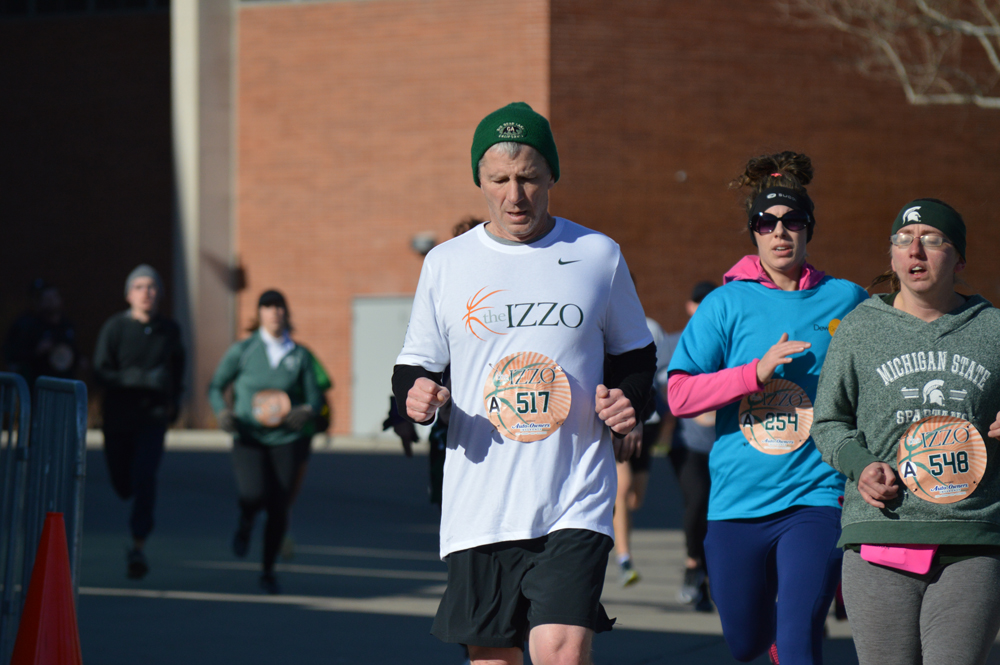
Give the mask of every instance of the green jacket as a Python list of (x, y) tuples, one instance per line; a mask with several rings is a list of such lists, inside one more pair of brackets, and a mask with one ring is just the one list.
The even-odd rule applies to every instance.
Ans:
[(252, 398), (257, 392), (267, 389), (282, 390), (288, 394), (293, 407), (305, 404), (312, 406), (314, 413), (319, 413), (322, 405), (322, 396), (317, 384), (313, 358), (305, 347), (297, 345), (283, 358), (276, 368), (270, 367), (265, 346), (258, 332), (231, 346), (220, 362), (209, 387), (209, 400), (216, 415), (227, 407), (223, 392), (231, 384), (233, 391), (233, 410), (238, 430), (237, 436), (256, 440), (266, 445), (277, 445), (290, 443), (311, 433), (303, 430), (294, 430), (282, 425), (272, 428), (265, 427), (257, 422), (252, 413)]
[(316, 413), (316, 417), (309, 422), (301, 431), (305, 434), (312, 435), (327, 431), (331, 423), (333, 414), (331, 405), (326, 398), (326, 392), (333, 388), (333, 382), (325, 368), (311, 350), (302, 345), (297, 345), (305, 349), (311, 358), (318, 388), (320, 393), (321, 407)]
[[(971, 296), (963, 306), (929, 323), (891, 307), (895, 294), (873, 296), (844, 318), (831, 342), (819, 381), (812, 434), (824, 460), (847, 476), (840, 545), (886, 544), (1000, 545), (1000, 443), (986, 436), (1000, 409), (1000, 312), (980, 296)], [(865, 503), (856, 486), (862, 470), (874, 461), (882, 461), (897, 469), (897, 450), (910, 425), (937, 414), (970, 421), (985, 442), (987, 461), (984, 474), (972, 493), (955, 503), (935, 503), (916, 496), (897, 476), (900, 494), (882, 510)], [(924, 444), (927, 454), (934, 451)]]

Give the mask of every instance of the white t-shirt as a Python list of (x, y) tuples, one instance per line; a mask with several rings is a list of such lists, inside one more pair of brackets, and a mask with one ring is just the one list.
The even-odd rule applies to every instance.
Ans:
[[(496, 241), (482, 225), (433, 249), (425, 259), (402, 352), (396, 364), (421, 366), (437, 373), (451, 363), (452, 400), (444, 476), (440, 556), (494, 542), (536, 538), (564, 528), (587, 529), (613, 537), (612, 513), (616, 489), (616, 471), (610, 432), (595, 413), (596, 386), (603, 382), (604, 353), (616, 355), (647, 346), (652, 340), (627, 267), (617, 244), (605, 235), (557, 217), (554, 228), (542, 238), (527, 245), (509, 245)], [(501, 435), (490, 418), (487, 386), (504, 367), (498, 361), (517, 353), (532, 353), (554, 361), (565, 375), (571, 404), (560, 427), (540, 440), (521, 441)], [(547, 391), (527, 393), (508, 393), (511, 406), (533, 412), (544, 410), (550, 401)]]

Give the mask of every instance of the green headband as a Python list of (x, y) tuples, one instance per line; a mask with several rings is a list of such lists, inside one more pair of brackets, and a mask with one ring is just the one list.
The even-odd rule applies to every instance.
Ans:
[(473, 177), (476, 186), (480, 186), (479, 163), (486, 151), (493, 145), (503, 142), (512, 142), (526, 144), (536, 149), (546, 159), (554, 180), (558, 181), (560, 175), (558, 154), (549, 122), (524, 102), (517, 102), (508, 105), (489, 114), (479, 123), (474, 134), (471, 151)]
[(964, 258), (966, 249), (966, 227), (960, 214), (945, 203), (934, 199), (917, 199), (906, 204), (896, 217), (891, 233), (895, 234), (903, 227), (910, 224), (923, 224), (939, 230), (953, 243), (960, 255)]

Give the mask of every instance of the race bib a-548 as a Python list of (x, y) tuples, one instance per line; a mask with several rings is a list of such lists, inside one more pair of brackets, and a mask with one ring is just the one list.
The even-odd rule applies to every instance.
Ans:
[(897, 472), (907, 487), (915, 496), (930, 502), (944, 504), (957, 502), (969, 496), (978, 486), (985, 472), (987, 461), (987, 451), (982, 437), (977, 429), (969, 422), (963, 419), (949, 416), (931, 416), (911, 425), (899, 441), (897, 455)]
[(544, 439), (559, 429), (568, 415), (571, 404), (571, 394), (569, 382), (561, 367), (553, 360), (540, 353), (530, 352), (519, 352), (508, 355), (496, 363), (489, 375), (484, 388), (483, 399), (488, 418), (504, 437), (523, 442), (529, 442)]

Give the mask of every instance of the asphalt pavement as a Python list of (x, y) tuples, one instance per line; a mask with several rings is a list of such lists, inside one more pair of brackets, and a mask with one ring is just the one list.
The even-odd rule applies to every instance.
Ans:
[[(146, 547), (152, 572), (140, 582), (125, 577), (128, 509), (112, 492), (96, 436), (88, 458), (78, 618), (85, 665), (189, 665), (358, 664), (460, 665), (464, 659), (459, 646), (442, 644), (428, 633), (445, 582), (446, 568), (437, 555), (438, 509), (427, 501), (427, 455), (404, 458), (395, 442), (339, 438), (319, 447), (311, 459), (305, 485), (292, 514), (294, 557), (280, 562), (277, 571), (283, 594), (269, 597), (258, 590), (262, 526), (259, 521), (248, 558), (238, 560), (229, 549), (237, 515), (235, 487), (225, 438), (215, 433), (173, 433), (160, 470), (156, 528)], [(679, 493), (667, 459), (655, 457), (646, 505), (635, 517), (634, 558), (643, 580), (625, 590), (618, 585), (617, 566), (610, 565), (603, 599), (610, 616), (619, 618), (613, 632), (595, 637), (594, 660), (598, 665), (711, 665), (731, 662), (716, 613), (699, 613), (675, 601), (684, 559)], [(827, 664), (857, 664), (848, 624), (831, 619), (824, 653)], [(1000, 664), (1000, 652), (995, 648), (989, 663)], [(753, 662), (767, 664), (766, 656)]]

